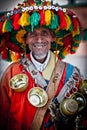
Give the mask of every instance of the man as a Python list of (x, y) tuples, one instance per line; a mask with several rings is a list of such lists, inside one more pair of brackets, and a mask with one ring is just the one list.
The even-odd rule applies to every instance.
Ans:
[[(37, 112), (37, 107), (33, 106), (28, 100), (27, 96), (30, 89), (37, 84), (38, 86), (38, 83), (35, 83), (35, 82), (30, 73), (30, 72), (27, 71), (26, 68), (24, 70), (24, 66), (22, 62), (12, 63), (8, 68), (4, 74), (4, 75), (1, 81), (0, 94), (0, 118), (1, 118), (0, 120), (2, 127), (3, 130), (9, 129), (22, 130), (26, 130), (30, 129), (31, 126), (35, 116), (36, 110)], [(55, 67), (56, 59), (55, 55), (50, 50), (51, 42), (55, 39), (49, 30), (50, 29), (44, 28), (35, 28), (33, 32), (29, 32), (27, 35), (26, 42), (28, 45), (31, 51), (30, 54), (30, 58), (28, 55), (28, 60), (32, 61), (33, 64), (36, 68), (42, 75), (47, 83), (48, 83), (51, 77), (54, 67)], [(9, 84), (10, 79), (14, 76), (22, 73), (27, 74), (29, 82), (27, 88), (24, 92), (17, 92), (10, 87)], [(74, 72), (74, 68), (72, 65), (68, 64), (67, 63), (64, 67), (62, 77), (61, 75), (62, 79), (60, 79), (60, 82), (56, 90), (53, 98), (58, 95), (59, 92), (64, 85), (69, 79), (69, 78)], [(75, 85), (80, 82), (81, 78), (80, 72), (76, 68), (76, 74), (78, 82), (76, 80), (75, 84), (76, 83)], [(42, 127), (42, 129), (45, 129), (46, 126), (45, 126), (49, 121), (50, 117), (48, 115), (45, 119), (47, 120), (45, 124)], [(54, 128), (51, 123), (48, 128), (53, 127), (54, 130)], [(68, 77), (67, 74), (68, 70), (69, 72)], [(43, 119), (44, 121), (44, 117), (42, 117)], [(67, 91), (66, 96), (68, 93)], [(78, 86), (75, 87), (78, 88)], [(37, 124), (39, 123), (37, 122), (36, 122)], [(59, 67), (58, 65), (57, 67)], [(73, 87), (72, 89), (74, 89)]]
[[(67, 115), (60, 107), (64, 99), (68, 99), (73, 92), (77, 92), (81, 81), (82, 81), (82, 77), (79, 70), (75, 67), (71, 65), (58, 60), (58, 58), (51, 50), (50, 52), (52, 42), (55, 41), (56, 37), (53, 33), (48, 27), (40, 26), (41, 27), (36, 27), (31, 31), (29, 31), (26, 37), (26, 43), (28, 46), (30, 50), (30, 54), (25, 55), (25, 57), (22, 57), (20, 61), (17, 62), (10, 65), (5, 72), (1, 80), (0, 87), (0, 130), (43, 130), (48, 129), (52, 130), (70, 128), (74, 129), (75, 125), (71, 123), (75, 121), (75, 120), (78, 109), (78, 103), (74, 100), (70, 98), (69, 102), (68, 103), (68, 109), (65, 109), (66, 111), (69, 110), (68, 117)], [(25, 87), (24, 89), (21, 87)]]

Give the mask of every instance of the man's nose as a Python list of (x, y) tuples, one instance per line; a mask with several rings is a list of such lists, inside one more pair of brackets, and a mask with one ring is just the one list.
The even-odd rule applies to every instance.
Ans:
[(38, 35), (37, 37), (37, 41), (40, 42), (41, 42), (43, 38), (42, 39), (41, 35)]

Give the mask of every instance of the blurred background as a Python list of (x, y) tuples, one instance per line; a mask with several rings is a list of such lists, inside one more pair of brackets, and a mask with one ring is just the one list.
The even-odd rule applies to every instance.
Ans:
[[(75, 12), (77, 16), (78, 16), (81, 23), (82, 28), (83, 32), (83, 35), (81, 43), (76, 53), (77, 54), (69, 55), (62, 61), (64, 61), (70, 63), (78, 67), (80, 70), (84, 79), (87, 79), (87, 0), (54, 0), (55, 4), (56, 2), (60, 5), (59, 6), (67, 8), (69, 8), (74, 12)], [(19, 4), (17, 3), (21, 3), (25, 0), (0, 0), (0, 15), (1, 15), (5, 12), (13, 9)], [(1, 55), (0, 58), (0, 79), (2, 75), (5, 70), (10, 63), (11, 65), (11, 62), (8, 62), (1, 59)]]

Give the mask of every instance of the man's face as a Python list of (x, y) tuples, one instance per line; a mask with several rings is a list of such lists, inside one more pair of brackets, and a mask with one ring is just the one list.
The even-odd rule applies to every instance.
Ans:
[(48, 52), (50, 49), (51, 43), (53, 40), (51, 33), (47, 28), (36, 28), (36, 30), (35, 28), (33, 32), (29, 32), (27, 36), (26, 42), (29, 46), (30, 50), (31, 50), (33, 55), (37, 60), (40, 59), (45, 58), (46, 57)]

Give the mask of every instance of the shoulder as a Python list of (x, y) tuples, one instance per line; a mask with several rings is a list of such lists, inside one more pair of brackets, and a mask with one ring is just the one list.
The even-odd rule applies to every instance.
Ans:
[(9, 77), (9, 78), (16, 74), (17, 73), (19, 73), (21, 68), (20, 66), (21, 66), (20, 62), (14, 62), (16, 63), (11, 63), (6, 69), (3, 74), (1, 78), (1, 80), (7, 78), (5, 77)]

